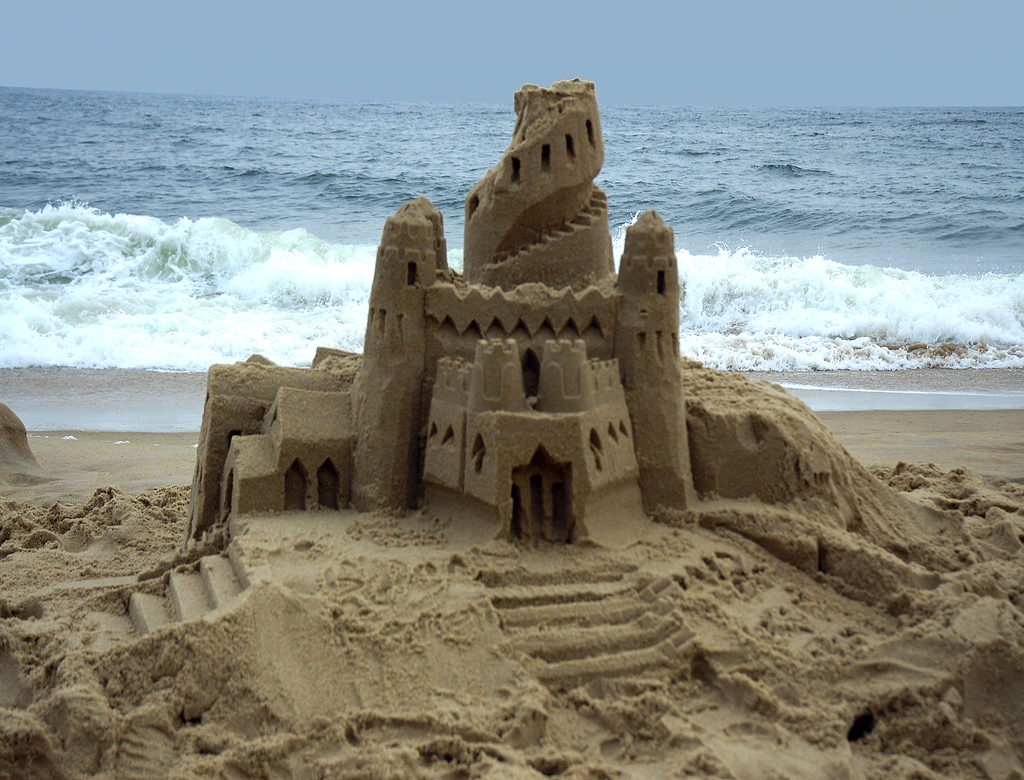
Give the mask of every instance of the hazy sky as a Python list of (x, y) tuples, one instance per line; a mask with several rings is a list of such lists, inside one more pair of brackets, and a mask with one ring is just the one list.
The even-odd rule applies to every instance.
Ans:
[(179, 2), (51, 0), (7, 3), (0, 18), (0, 86), (336, 98), (476, 101), (504, 103), (523, 82), (543, 83), (578, 76), (595, 81), (602, 103), (702, 105), (1024, 105), (1024, 2), (1020, 0), (848, 0), (800, 2), (710, 0), (659, 4), (644, 2), (491, 2), (369, 0), (361, 2), (183, 0)]

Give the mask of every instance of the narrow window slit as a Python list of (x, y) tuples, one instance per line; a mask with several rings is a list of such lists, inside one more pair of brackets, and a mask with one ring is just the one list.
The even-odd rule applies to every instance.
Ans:
[(542, 153), (541, 157), (542, 169), (546, 170), (550, 168), (550, 145), (545, 143), (542, 147)]
[(520, 159), (516, 157), (512, 157), (511, 160), (512, 168), (511, 181), (514, 183), (519, 183), (520, 179), (520, 175), (521, 163)]
[(565, 136), (567, 156), (571, 159), (575, 158), (574, 142), (571, 134), (566, 134)]

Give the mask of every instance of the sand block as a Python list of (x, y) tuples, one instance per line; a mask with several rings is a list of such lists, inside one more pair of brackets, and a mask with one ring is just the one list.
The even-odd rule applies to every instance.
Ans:
[(240, 594), (242, 589), (231, 563), (228, 559), (218, 556), (206, 556), (201, 559), (199, 569), (202, 582), (209, 601), (214, 609), (218, 609), (224, 606)]
[(212, 608), (200, 574), (192, 572), (173, 572), (170, 577), (168, 591), (175, 614), (178, 620), (185, 621), (200, 617)]
[(165, 598), (152, 594), (137, 592), (132, 594), (129, 600), (129, 616), (136, 631), (141, 635), (150, 633), (171, 622), (171, 618), (167, 611), (167, 603)]

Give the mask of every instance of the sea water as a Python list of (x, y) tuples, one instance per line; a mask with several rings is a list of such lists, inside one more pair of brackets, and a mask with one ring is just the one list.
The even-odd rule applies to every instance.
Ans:
[[(282, 365), (308, 365), (317, 345), (361, 351), (377, 244), (385, 219), (407, 200), (426, 195), (444, 216), (450, 264), (461, 269), (465, 194), (506, 149), (515, 121), (510, 99), (507, 105), (333, 102), (0, 88), (0, 367), (55, 366), (197, 371), (259, 353)], [(606, 160), (597, 182), (608, 194), (615, 258), (622, 253), (625, 230), (644, 210), (655, 209), (674, 228), (680, 271), (681, 353), (718, 368), (762, 371), (871, 370), (927, 367), (1024, 369), (1024, 108), (742, 109), (602, 105)]]

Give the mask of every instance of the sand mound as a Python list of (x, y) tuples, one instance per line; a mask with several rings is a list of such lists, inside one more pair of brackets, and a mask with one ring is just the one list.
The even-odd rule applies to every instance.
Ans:
[(847, 595), (870, 600), (881, 598), (900, 586), (935, 587), (942, 581), (942, 573), (958, 568), (957, 545), (965, 542), (963, 523), (934, 504), (914, 502), (892, 490), (848, 454), (806, 406), (780, 388), (763, 381), (722, 373), (691, 364), (684, 372), (689, 438), (695, 487), (704, 502), (697, 511), (701, 525), (726, 527), (752, 540), (803, 571), (839, 579)]
[(8, 407), (0, 402), (0, 483), (9, 485), (30, 484), (43, 480), (42, 471), (28, 444), (26, 429), (20, 418)]
[[(871, 473), (852, 460), (807, 410), (776, 387), (688, 366), (690, 443), (706, 467), (696, 480), (704, 501), (682, 513), (664, 513), (635, 546), (623, 551), (542, 542), (513, 544), (476, 533), (464, 519), (318, 512), (252, 517), (227, 552), (244, 589), (221, 606), (140, 635), (127, 614), (132, 595), (164, 600), (170, 580), (198, 582), (210, 559), (176, 558), (186, 526), (187, 488), (165, 488), (132, 497), (107, 487), (82, 506), (0, 503), (0, 777), (647, 777), (654, 776), (775, 777), (1020, 777), (1024, 770), (1024, 487), (990, 485), (969, 472), (903, 464)], [(725, 430), (736, 444), (712, 450), (707, 444)], [(737, 471), (753, 491), (743, 495)]]

